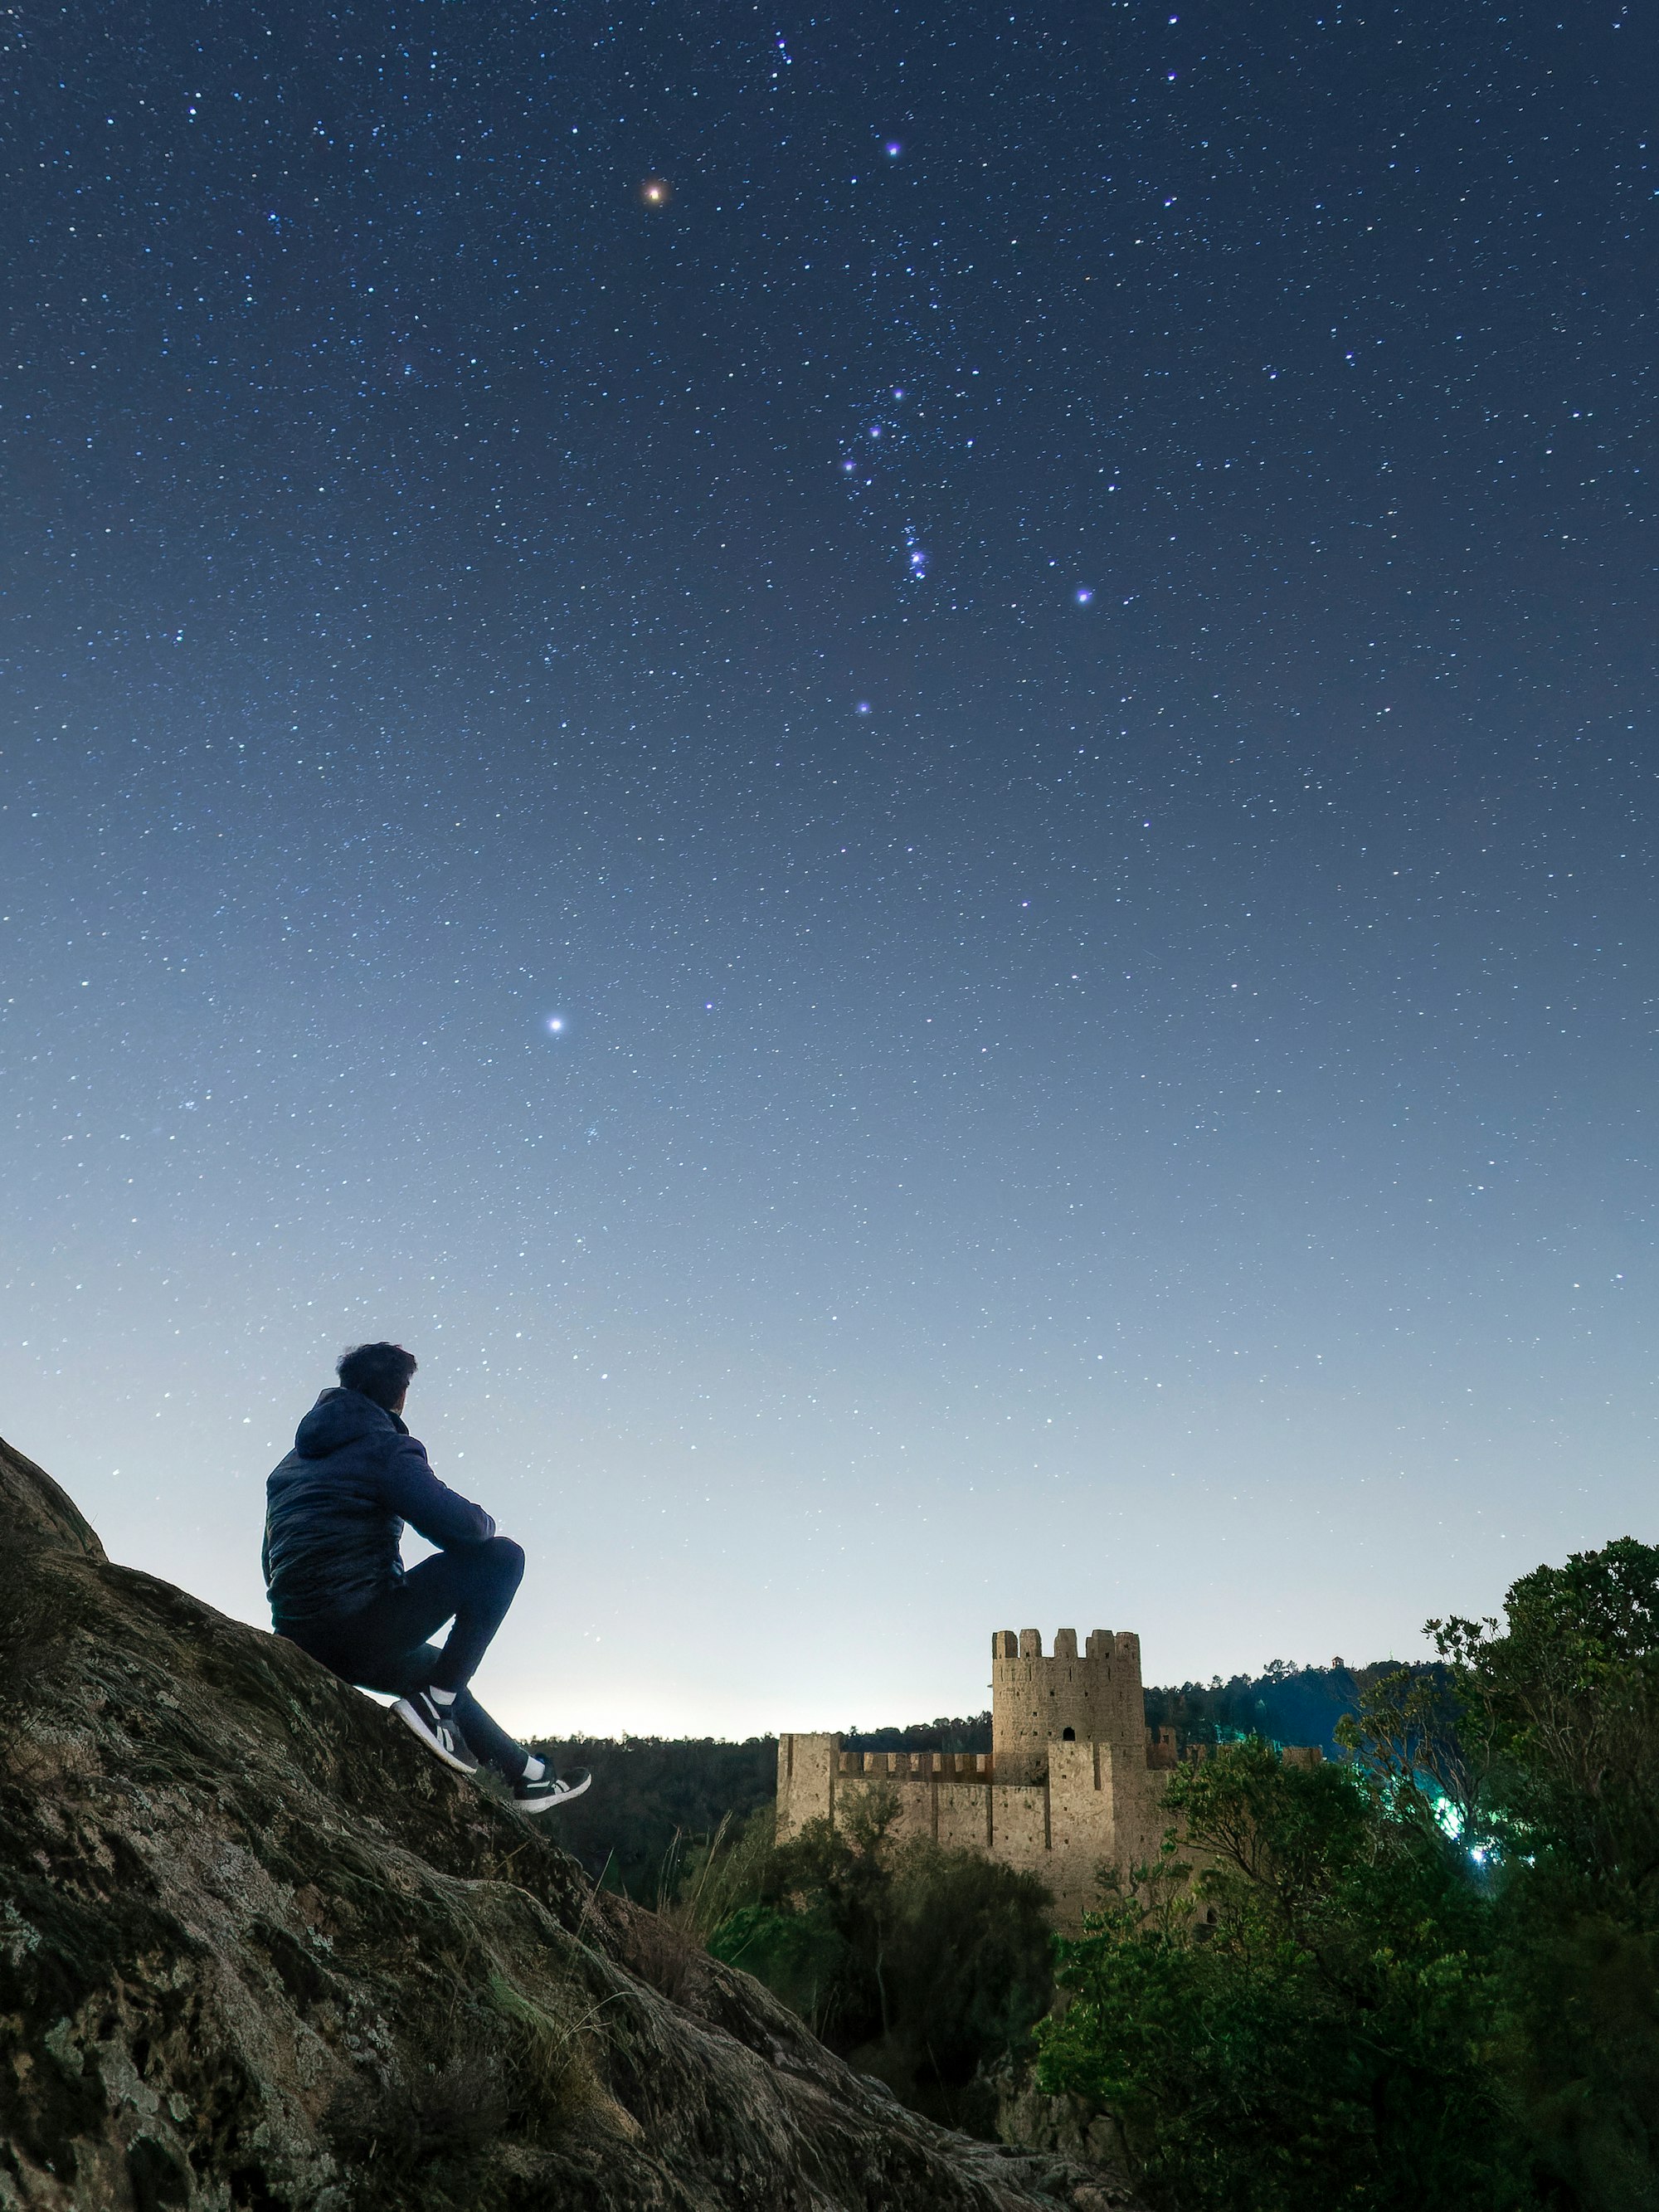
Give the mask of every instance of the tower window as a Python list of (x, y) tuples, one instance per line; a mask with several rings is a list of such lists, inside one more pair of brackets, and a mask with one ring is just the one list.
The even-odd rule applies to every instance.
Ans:
[(1061, 1741), (1073, 1741), (1076, 1740), (1075, 1729), (1068, 1725), (1061, 1730)]

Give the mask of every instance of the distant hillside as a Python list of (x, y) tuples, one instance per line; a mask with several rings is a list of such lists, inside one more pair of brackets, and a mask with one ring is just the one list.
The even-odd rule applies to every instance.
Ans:
[[(1176, 1727), (1179, 1742), (1211, 1741), (1255, 1733), (1282, 1744), (1322, 1745), (1329, 1756), (1336, 1753), (1334, 1732), (1338, 1719), (1356, 1709), (1361, 1688), (1396, 1662), (1388, 1661), (1352, 1668), (1335, 1662), (1330, 1667), (1297, 1666), (1275, 1659), (1258, 1675), (1146, 1688), (1145, 1698), (1147, 1725)], [(861, 1751), (938, 1750), (988, 1753), (992, 1747), (992, 1717), (988, 1710), (977, 1715), (842, 1732), (847, 1747)]]
[(776, 1738), (766, 1737), (738, 1741), (641, 1736), (616, 1739), (567, 1738), (537, 1741), (559, 1770), (588, 1765), (594, 1774), (590, 1794), (560, 1810), (559, 1841), (596, 1880), (641, 1902), (654, 1905), (662, 1891), (672, 1889), (679, 1857), (687, 1844), (711, 1835), (724, 1816), (738, 1820), (774, 1802), (776, 1780)]
[(848, 1749), (863, 1752), (934, 1750), (957, 1753), (988, 1753), (992, 1747), (992, 1715), (988, 1710), (972, 1716), (936, 1718), (930, 1723), (890, 1726), (865, 1730), (852, 1728), (842, 1731), (842, 1742)]
[(1356, 1710), (1362, 1688), (1398, 1662), (1386, 1661), (1353, 1668), (1334, 1662), (1329, 1667), (1298, 1667), (1275, 1660), (1259, 1675), (1146, 1689), (1146, 1723), (1152, 1727), (1174, 1726), (1179, 1743), (1225, 1741), (1254, 1733), (1281, 1745), (1322, 1745), (1328, 1757), (1337, 1755), (1334, 1730), (1339, 1719)]

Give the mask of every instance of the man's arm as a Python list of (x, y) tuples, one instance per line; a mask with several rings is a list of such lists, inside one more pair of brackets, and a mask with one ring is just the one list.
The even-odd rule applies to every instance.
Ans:
[(423, 1446), (413, 1437), (398, 1437), (388, 1455), (383, 1487), (386, 1505), (429, 1541), (444, 1549), (485, 1542), (495, 1534), (495, 1522), (491, 1516), (441, 1482), (431, 1471)]

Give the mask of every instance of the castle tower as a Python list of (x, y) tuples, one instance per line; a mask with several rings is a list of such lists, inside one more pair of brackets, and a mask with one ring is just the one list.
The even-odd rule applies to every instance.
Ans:
[(1079, 1656), (1075, 1630), (1062, 1629), (1055, 1635), (1053, 1657), (1043, 1656), (1040, 1631), (997, 1632), (993, 1638), (993, 1769), (997, 1784), (1042, 1783), (1048, 1771), (1048, 1744), (1055, 1741), (1108, 1743), (1145, 1761), (1146, 1735), (1139, 1637), (1132, 1632), (1091, 1632)]

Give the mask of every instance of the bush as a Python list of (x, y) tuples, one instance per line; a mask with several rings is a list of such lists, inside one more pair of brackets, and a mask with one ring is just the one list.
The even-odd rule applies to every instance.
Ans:
[(822, 1916), (752, 1902), (736, 1910), (713, 1932), (708, 1945), (714, 1955), (756, 1976), (820, 2033), (837, 2013), (847, 1973), (848, 1956), (846, 1943)]
[(1378, 1790), (1344, 1767), (1286, 1767), (1254, 1739), (1176, 1772), (1167, 1800), (1201, 1869), (1189, 1887), (1172, 1846), (1133, 1892), (1109, 1899), (1080, 1941), (1060, 1944), (1060, 1981), (1072, 2002), (1039, 2030), (1039, 2084), (1050, 2092), (1072, 2091), (1115, 2112), (1154, 2202), (1218, 2212), (1396, 2212), (1451, 2203), (1472, 2212), (1527, 2203), (1523, 2165), (1490, 2058), (1493, 1972), (1489, 1917), (1448, 1838), (1429, 1820), (1390, 1818)]
[(1060, 1978), (1071, 2006), (1039, 2031), (1041, 2085), (1081, 2094), (1118, 2113), (1149, 2197), (1193, 2212), (1288, 2212), (1310, 2203), (1360, 2212), (1453, 2203), (1471, 2212), (1650, 2212), (1659, 2201), (1659, 1551), (1627, 1539), (1522, 1577), (1506, 1595), (1504, 1620), (1430, 1622), (1439, 1658), (1431, 1667), (1367, 1670), (1358, 1713), (1337, 1727), (1347, 1767), (1284, 1768), (1260, 1741), (1233, 1746), (1174, 1774), (1167, 1800), (1198, 1875), (1188, 1887), (1171, 1838), (1161, 1863), (1089, 1920), (1081, 1942), (1060, 1946)]
[(971, 2085), (981, 2069), (1024, 2045), (1052, 1999), (1048, 1894), (1037, 1881), (969, 1851), (943, 1850), (925, 1841), (896, 1844), (890, 1832), (896, 1804), (876, 1790), (844, 1827), (817, 1820), (766, 1858), (753, 1898), (732, 1908), (708, 1937), (712, 1952), (760, 1978), (837, 2051), (881, 2078), (915, 2106), (958, 2124), (988, 2124)]
[(1628, 1538), (1522, 1577), (1506, 1595), (1504, 1620), (1430, 1622), (1443, 1667), (1438, 1682), (1394, 1674), (1376, 1685), (1342, 1734), (1358, 1759), (1383, 1782), (1402, 1814), (1438, 1792), (1487, 1875), (1502, 1988), (1502, 2066), (1532, 2148), (1546, 2201), (1594, 2212), (1646, 2212), (1659, 2201), (1659, 1551)]
[(1254, 1739), (1175, 1774), (1167, 1800), (1202, 1869), (1189, 1889), (1172, 1848), (1138, 1888), (1091, 1917), (1082, 1940), (1059, 1947), (1068, 2009), (1039, 2031), (1041, 2086), (1079, 2094), (1115, 2111), (1155, 2199), (1230, 2212), (1287, 2212), (1315, 2203), (1350, 2212), (1455, 2203), (1468, 2209), (1521, 2204), (1511, 2136), (1482, 2044), (1491, 2010), (1490, 1947), (1480, 1905), (1445, 1838), (1428, 1822), (1389, 1820), (1375, 1790), (1343, 1768), (1288, 1768)]
[(738, 1822), (772, 1804), (775, 1793), (776, 1740), (764, 1737), (732, 1743), (710, 1739), (616, 1738), (536, 1739), (533, 1747), (550, 1759), (556, 1771), (588, 1765), (594, 1778), (592, 1791), (560, 1811), (560, 1841), (597, 1880), (640, 1901), (655, 1902), (662, 1888), (665, 1863), (678, 1860), (685, 1838), (709, 1838), (724, 1817)]

